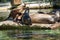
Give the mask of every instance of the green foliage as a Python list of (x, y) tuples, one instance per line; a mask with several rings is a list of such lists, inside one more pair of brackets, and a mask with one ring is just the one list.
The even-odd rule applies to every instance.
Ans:
[(0, 0), (0, 2), (4, 3), (8, 1), (6, 0)]

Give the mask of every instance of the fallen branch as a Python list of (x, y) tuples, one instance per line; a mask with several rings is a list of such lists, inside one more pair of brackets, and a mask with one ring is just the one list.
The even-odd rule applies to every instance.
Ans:
[(52, 29), (56, 29), (60, 27), (60, 23), (56, 23), (51, 26), (49, 27)]
[[(45, 28), (43, 27), (48, 28), (55, 29), (59, 27), (60, 27), (60, 23), (50, 24), (43, 24), (35, 23), (31, 23), (33, 24), (29, 26), (31, 27), (35, 27), (36, 26), (40, 28)], [(11, 20), (7, 20), (5, 21), (0, 22), (0, 26), (5, 25), (16, 26), (24, 26), (24, 25), (16, 23), (18, 22), (9, 21)]]
[(15, 26), (19, 25), (15, 22), (8, 20), (6, 21), (4, 21), (0, 22), (0, 26), (3, 25), (17, 25)]
[[(0, 22), (0, 26), (5, 25), (16, 26), (25, 26), (21, 24), (18, 24), (18, 23), (8, 20), (6, 21), (4, 21)], [(48, 28), (53, 24), (45, 24), (34, 23), (28, 27), (33, 27), (37, 26), (39, 28), (44, 28), (42, 27)]]

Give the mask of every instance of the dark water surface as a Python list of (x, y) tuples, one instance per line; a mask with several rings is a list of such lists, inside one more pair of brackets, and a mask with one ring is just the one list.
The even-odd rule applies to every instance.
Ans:
[(15, 29), (17, 30), (0, 30), (0, 40), (60, 40), (60, 30), (19, 30)]

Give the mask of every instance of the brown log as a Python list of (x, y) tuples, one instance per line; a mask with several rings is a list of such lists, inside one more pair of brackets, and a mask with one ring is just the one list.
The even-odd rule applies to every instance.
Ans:
[[(48, 14), (44, 14), (34, 13), (30, 13), (29, 15), (32, 21), (32, 23), (36, 23), (45, 24), (43, 23), (48, 24), (55, 23), (54, 18), (51, 17), (53, 16)], [(11, 12), (8, 18), (11, 17), (14, 19), (19, 12), (18, 13), (19, 10), (18, 9), (16, 10), (11, 11)], [(21, 15), (20, 17), (22, 17)]]
[[(50, 24), (43, 24), (35, 23), (31, 23), (33, 24), (29, 26), (31, 27), (35, 27), (36, 26), (42, 28), (43, 27), (47, 28), (56, 29), (60, 27), (60, 23)], [(18, 25), (23, 26), (22, 24), (18, 24), (17, 22), (9, 21), (11, 20), (8, 20), (0, 22), (0, 26), (3, 25), (7, 25), (14, 26), (12, 25), (16, 26), (20, 26)]]
[(44, 24), (48, 24), (55, 23), (54, 18), (52, 18), (52, 15), (44, 14), (40, 14), (37, 13), (30, 15), (30, 17), (32, 21), (32, 23), (37, 23)]
[(0, 26), (3, 25), (13, 25), (17, 26), (18, 24), (15, 22), (8, 20), (0, 22)]
[[(29, 14), (32, 21), (32, 23), (38, 23), (45, 24), (43, 23), (48, 24), (55, 23), (54, 18), (52, 18), (52, 15), (45, 14), (33, 13), (35, 14), (31, 13)], [(11, 17), (14, 19), (18, 13), (22, 13), (23, 16), (23, 13), (21, 12), (23, 12), (25, 7), (24, 6), (24, 5), (22, 5), (18, 7), (17, 8), (16, 10), (12, 10), (10, 15), (8, 16)], [(21, 15), (20, 17), (22, 17)], [(27, 5), (25, 5), (25, 6), (26, 6)]]
[[(18, 22), (9, 21), (11, 20), (8, 20), (0, 22), (0, 26), (5, 25), (7, 25), (14, 26), (12, 25), (17, 26), (25, 26), (21, 24), (16, 23)], [(51, 26), (53, 24), (45, 24), (33, 23), (34, 24), (30, 25), (30, 27), (37, 26), (41, 28), (42, 27), (46, 27), (47, 28)]]
[(51, 26), (49, 27), (52, 29), (56, 29), (60, 27), (60, 23), (56, 23)]

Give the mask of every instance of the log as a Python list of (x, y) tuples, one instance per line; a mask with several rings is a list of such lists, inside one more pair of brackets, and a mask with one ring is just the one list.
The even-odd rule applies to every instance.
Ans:
[(49, 27), (52, 29), (56, 29), (60, 27), (60, 23), (56, 23), (51, 26)]
[[(36, 23), (45, 24), (50, 24), (53, 23), (51, 24), (55, 23), (55, 21), (52, 15), (45, 14), (33, 13), (29, 13), (29, 15), (31, 19), (32, 23)], [(23, 16), (24, 8), (25, 8), (22, 4), (18, 7), (17, 8), (17, 9), (11, 11), (11, 13), (8, 18), (11, 17), (14, 19), (18, 13), (22, 13)], [(22, 17), (21, 15), (20, 18)], [(26, 5), (25, 4), (25, 6), (26, 6)]]
[[(53, 23), (51, 24), (55, 23), (55, 21), (53, 17), (53, 15), (45, 14), (34, 13), (30, 13), (29, 15), (32, 21), (32, 23), (36, 23), (45, 24), (50, 24)], [(19, 10), (15, 10), (11, 11), (11, 12), (8, 18), (10, 17), (15, 18), (18, 12), (17, 11)], [(21, 15), (20, 18), (22, 17)]]
[[(60, 23), (50, 24), (43, 24), (35, 23), (31, 23), (33, 24), (29, 26), (32, 27), (38, 26), (36, 27), (40, 28), (47, 28), (56, 29), (60, 27)], [(21, 24), (19, 24), (16, 22), (14, 22), (10, 20), (8, 20), (0, 22), (0, 26), (5, 25), (7, 25), (14, 26), (12, 25), (17, 26), (25, 26)]]
[[(7, 25), (14, 26), (12, 25), (17, 26), (24, 26), (21, 24), (16, 23), (18, 22), (14, 22), (10, 20), (8, 20), (0, 22), (0, 26), (5, 25)], [(45, 24), (33, 23), (34, 24), (30, 25), (30, 27), (37, 26), (41, 28), (42, 27), (46, 27), (47, 28), (51, 26), (53, 24)]]
[(0, 26), (3, 25), (13, 25), (17, 26), (18, 24), (15, 22), (8, 20), (0, 22)]
[(55, 18), (54, 20), (53, 15), (45, 14), (41, 14), (35, 13), (37, 14), (30, 14), (30, 17), (32, 21), (32, 23), (36, 23), (45, 24), (51, 24), (55, 23)]

